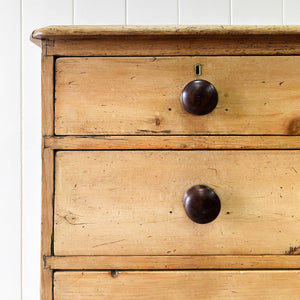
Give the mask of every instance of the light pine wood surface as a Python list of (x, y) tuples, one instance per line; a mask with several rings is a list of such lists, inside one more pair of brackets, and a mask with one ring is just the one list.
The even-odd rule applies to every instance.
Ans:
[(76, 299), (94, 300), (102, 298), (106, 299), (159, 299), (163, 300), (170, 299), (263, 299), (280, 299), (284, 300), (289, 299), (297, 300), (300, 296), (300, 271), (165, 271), (143, 272), (129, 272), (123, 271), (113, 278), (109, 272), (56, 272), (54, 280), (54, 300), (78, 300)]
[(186, 36), (227, 35), (225, 36), (238, 35), (248, 36), (255, 35), (278, 35), (282, 34), (287, 35), (291, 35), (300, 34), (300, 26), (239, 26), (213, 25), (207, 26), (203, 25), (185, 26), (164, 25), (158, 26), (117, 26), (111, 26), (76, 25), (74, 26), (49, 26), (35, 30), (32, 34), (32, 39), (34, 43), (36, 40), (51, 39), (66, 39), (70, 38), (74, 39), (78, 38), (79, 39), (96, 38), (100, 39), (104, 36), (117, 36), (124, 35), (129, 36), (131, 35), (135, 37), (141, 35), (143, 36), (148, 35), (154, 35), (166, 37), (170, 35), (181, 36)]
[(102, 39), (84, 39), (82, 40), (66, 39), (44, 40), (47, 42), (45, 50), (48, 55), (63, 56), (152, 56), (156, 55), (159, 56), (163, 55), (167, 56), (194, 55), (220, 55), (224, 56), (233, 55), (300, 55), (300, 43), (298, 35), (287, 35), (283, 34), (276, 36), (259, 35), (250, 36), (217, 36), (183, 37), (163, 38), (150, 36), (132, 37), (128, 36), (110, 37)]
[[(300, 27), (251, 26), (247, 27), (208, 26), (116, 27), (104, 26), (56, 27), (52, 26), (33, 32), (32, 40), (42, 46), (42, 127), (43, 143), (41, 279), (41, 300), (62, 299), (177, 299), (234, 298), (299, 299), (300, 295), (298, 284), (300, 264), (299, 216), (300, 132), (300, 59)], [(192, 185), (204, 184), (212, 188), (221, 198), (221, 212), (215, 221), (204, 225), (193, 223), (184, 212), (183, 195)], [(193, 116), (182, 109), (179, 99), (182, 89), (190, 80), (205, 79), (214, 83), (219, 95), (219, 104), (213, 112), (205, 116)], [(114, 269), (124, 269), (115, 279), (106, 270)], [(196, 76), (194, 72), (195, 64), (202, 64), (202, 76)], [(232, 271), (250, 268), (254, 271)]]
[(79, 149), (101, 150), (110, 149), (193, 149), (300, 149), (300, 140), (299, 136), (172, 136), (168, 135), (158, 136), (130, 136), (125, 136), (54, 136), (46, 136), (44, 140), (44, 146), (53, 149), (68, 149), (66, 150)]
[[(292, 54), (300, 54), (300, 48), (299, 37), (300, 30), (300, 26), (67, 26), (50, 26), (34, 31), (31, 38), (34, 43), (40, 46), (42, 40), (47, 41), (46, 47), (46, 52), (50, 55), (77, 55), (81, 56), (116, 55), (120, 56), (137, 55), (239, 55), (248, 55), (252, 54), (261, 55)], [(117, 38), (118, 42), (114, 42)]]
[[(300, 211), (299, 201), (300, 193), (299, 185), (300, 151), (240, 151), (231, 151), (65, 151), (57, 152), (55, 162), (55, 184), (54, 249), (55, 255), (168, 255), (227, 254), (285, 254), (289, 249), (300, 245), (298, 228)], [(207, 185), (217, 192), (221, 202), (221, 212), (215, 221), (202, 225), (192, 222), (187, 216), (183, 207), (183, 196), (190, 187), (200, 184)]]
[(189, 269), (210, 269), (214, 270), (223, 269), (299, 269), (300, 259), (300, 247), (291, 247), (284, 255), (209, 255), (191, 256), (187, 255), (183, 256), (175, 255), (155, 256), (128, 256), (124, 255), (120, 256), (113, 255), (101, 256), (49, 256), (45, 257), (45, 267), (54, 270), (102, 270), (106, 269), (111, 270), (115, 269), (130, 270), (136, 270)]
[[(55, 134), (62, 135), (136, 134), (138, 135), (161, 134), (294, 134), (300, 134), (300, 104), (298, 100), (300, 96), (300, 57), (287, 57), (150, 57), (142, 58), (60, 58), (56, 60), (55, 115)], [(195, 79), (204, 79), (210, 81), (218, 91), (219, 102), (214, 111), (204, 116), (196, 116), (185, 111), (179, 101), (181, 93), (186, 84)], [(193, 69), (196, 64), (202, 64), (202, 76), (196, 76)]]
[[(41, 274), (40, 272), (41, 280), (41, 291), (40, 296), (41, 300), (48, 300), (52, 299), (53, 293), (52, 295), (53, 287), (52, 289), (53, 274), (52, 270), (43, 268), (44, 260), (44, 256), (52, 255), (52, 240), (53, 218), (53, 208), (54, 186), (54, 151), (49, 148), (44, 148), (42, 144), (42, 193), (41, 198), (42, 202), (41, 207)], [(42, 136), (47, 135), (53, 135), (53, 92), (54, 88), (53, 75), (54, 58), (52, 57), (42, 56)]]

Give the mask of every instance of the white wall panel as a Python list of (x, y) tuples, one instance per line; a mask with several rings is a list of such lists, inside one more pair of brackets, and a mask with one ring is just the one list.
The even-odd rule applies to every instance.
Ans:
[(23, 36), (22, 45), (23, 49), (22, 58), (23, 63), (22, 72), (23, 116), (23, 190), (23, 300), (31, 300), (39, 299), (40, 263), (40, 235), (41, 171), (41, 94), (40, 63), (41, 57), (40, 48), (29, 41), (30, 34), (33, 30), (44, 26), (58, 24), (72, 24), (72, 0), (23, 0)]
[(77, 25), (125, 25), (125, 0), (109, 0), (111, 1), (103, 0), (74, 0), (74, 23)]
[(0, 1), (0, 15), (1, 37), (0, 58), (1, 56), (0, 71), (1, 104), (0, 117), (1, 138), (0, 143), (0, 187), (1, 191), (0, 210), (0, 232), (1, 240), (0, 255), (1, 271), (0, 273), (1, 299), (12, 300), (20, 299), (21, 295), (21, 165), (20, 110), (21, 108), (20, 95), (20, 1), (19, 0)]
[(216, 24), (225, 25), (230, 25), (230, 0), (209, 0), (211, 1), (203, 0), (179, 0), (179, 24), (190, 25), (200, 24), (209, 25)]
[(232, 24), (235, 25), (278, 25), (282, 24), (282, 0), (232, 0), (231, 14), (232, 18)]
[(300, 1), (298, 0), (283, 0), (283, 24), (290, 25), (296, 25), (300, 24)]
[(159, 25), (163, 24), (165, 25), (178, 24), (178, 5), (177, 0), (127, 0), (127, 24), (132, 25)]

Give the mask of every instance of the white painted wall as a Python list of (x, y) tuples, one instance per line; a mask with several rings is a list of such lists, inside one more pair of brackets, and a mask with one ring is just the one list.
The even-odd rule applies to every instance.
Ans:
[(2, 240), (0, 252), (2, 270), (0, 277), (1, 299), (11, 300), (39, 300), (40, 202), (41, 167), (40, 158), (40, 49), (29, 41), (30, 33), (35, 29), (46, 25), (89, 24), (187, 24), (252, 24), (262, 25), (300, 24), (300, 0), (150, 0), (12, 0), (8, 1), (0, 0), (0, 22), (2, 33), (0, 52), (1, 61), (0, 76), (1, 98), (0, 123), (2, 130), (0, 164), (1, 201), (0, 206), (0, 233)]
[(20, 0), (0, 1), (0, 25), (2, 29), (2, 33), (0, 51), (0, 99), (1, 103), (0, 116), (1, 139), (0, 140), (0, 189), (1, 193), (0, 206), (0, 234), (1, 238), (0, 257), (0, 263), (2, 271), (0, 273), (0, 289), (1, 293), (0, 298), (4, 298), (10, 300), (20, 299), (21, 293), (21, 136), (20, 132), (21, 128), (21, 109), (20, 104), (21, 88), (20, 65), (21, 46), (20, 37), (21, 33), (20, 20)]

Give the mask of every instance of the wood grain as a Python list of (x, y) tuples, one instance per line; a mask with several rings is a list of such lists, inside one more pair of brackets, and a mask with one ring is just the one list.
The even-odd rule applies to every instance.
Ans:
[(181, 36), (188, 36), (192, 35), (196, 36), (217, 35), (224, 35), (228, 36), (233, 35), (242, 35), (246, 36), (257, 35), (277, 35), (281, 34), (288, 35), (300, 34), (300, 26), (222, 26), (218, 25), (206, 26), (202, 25), (196, 26), (177, 26), (171, 25), (149, 26), (117, 26), (112, 25), (108, 26), (80, 25), (71, 26), (49, 26), (35, 30), (32, 34), (32, 39), (77, 39), (96, 38), (100, 39), (104, 36), (117, 36), (124, 35), (129, 36), (150, 35), (161, 36), (165, 37), (170, 35)]
[(54, 155), (51, 149), (48, 148), (43, 150), (42, 155), (42, 194), (41, 231), (41, 300), (48, 300), (52, 299), (52, 271), (48, 269), (44, 268), (44, 257), (52, 254), (51, 248), (52, 244), (53, 215), (53, 191), (54, 187), (53, 178), (54, 168), (53, 170), (54, 162)]
[(54, 133), (54, 76), (54, 60), (53, 56), (43, 56), (42, 59), (42, 104), (42, 135), (53, 135)]
[(49, 55), (64, 56), (158, 56), (203, 55), (221, 55), (225, 56), (232, 55), (296, 55), (300, 54), (300, 41), (298, 35), (289, 35), (269, 36), (265, 35), (255, 36), (218, 36), (182, 37), (167, 37), (163, 38), (147, 36), (134, 37), (128, 36), (110, 37), (106, 37), (102, 39), (84, 39), (80, 40), (68, 39), (63, 39), (47, 40), (46, 50)]
[[(111, 255), (103, 256), (51, 256), (45, 258), (45, 265), (49, 268), (53, 270), (102, 270), (106, 269), (110, 270), (114, 269), (121, 270), (144, 270), (167, 269), (253, 269), (300, 269), (300, 255), (293, 255), (212, 255), (190, 256), (115, 256)], [(300, 253), (300, 249), (298, 248), (298, 254)]]
[[(61, 58), (56, 60), (55, 121), (55, 134), (60, 135), (88, 135), (131, 134), (135, 135), (176, 134), (285, 134), (300, 135), (300, 86), (299, 82), (300, 74), (300, 57), (173, 57), (121, 58), (88, 58)], [(216, 87), (219, 97), (218, 105), (213, 112), (203, 116), (195, 116), (185, 111), (181, 105), (179, 99), (182, 90), (187, 83), (197, 78), (194, 74), (194, 66), (197, 62), (202, 64), (203, 74), (201, 78), (210, 81)]]
[[(52, 254), (52, 240), (53, 218), (54, 177), (54, 151), (49, 148), (42, 148), (42, 189), (41, 222), (41, 292), (40, 296), (41, 300), (48, 300), (52, 299), (52, 283), (53, 273), (50, 269), (44, 268), (44, 256), (48, 256)], [(54, 60), (53, 57), (46, 56), (42, 56), (42, 136), (47, 135), (53, 135), (53, 89), (54, 85), (53, 80)]]
[[(217, 40), (221, 37), (231, 41), (226, 43), (227, 47), (230, 43), (233, 44), (243, 46), (245, 37), (253, 43), (256, 44), (256, 48), (267, 51), (273, 45), (273, 52), (280, 50), (285, 46), (285, 40), (291, 46), (290, 38), (299, 36), (300, 30), (300, 26), (181, 26), (130, 26), (50, 26), (34, 30), (31, 36), (31, 41), (41, 47), (41, 40), (50, 41), (49, 47), (55, 41), (62, 41), (75, 40), (77, 48), (82, 41), (90, 40), (96, 42), (105, 40), (106, 38), (115, 37), (123, 42), (129, 37), (133, 37), (136, 39), (152, 38), (155, 42), (160, 42), (162, 36), (165, 39), (171, 37), (179, 42), (183, 38), (185, 39), (205, 41)], [(94, 55), (100, 50), (95, 47), (85, 48), (85, 50), (90, 52), (94, 51)], [(211, 44), (208, 48), (205, 47), (206, 54), (214, 49)], [(276, 42), (280, 45), (279, 50), (274, 47)], [(247, 47), (249, 52), (253, 51), (253, 47)], [(297, 50), (290, 47), (290, 51)], [(196, 46), (192, 49), (196, 52)], [(81, 40), (78, 44), (76, 40)], [(65, 50), (61, 46), (60, 50)], [(71, 51), (70, 46), (67, 50)], [(237, 50), (242, 47), (236, 47)], [(121, 37), (127, 37), (124, 39)]]
[(300, 149), (300, 140), (299, 136), (146, 136), (65, 136), (48, 136), (44, 138), (45, 146), (54, 150), (63, 149), (69, 150), (76, 149), (93, 149), (97, 150), (114, 149), (198, 149)]
[[(300, 212), (299, 199), (300, 151), (230, 151), (58, 151), (56, 155), (56, 180), (54, 242), (55, 255), (146, 255), (253, 254), (285, 254), (290, 248), (300, 246), (298, 225)], [(219, 196), (221, 203), (221, 211), (216, 220), (208, 224), (202, 225), (192, 222), (185, 213), (183, 206), (183, 196), (188, 189), (198, 183), (211, 187)]]
[(143, 272), (128, 272), (124, 271), (119, 273), (117, 277), (113, 278), (109, 272), (56, 272), (54, 284), (54, 300), (73, 300), (80, 299), (91, 300), (103, 298), (116, 299), (159, 299), (163, 300), (170, 299), (295, 299), (299, 299), (300, 295), (300, 284), (299, 286), (300, 275), (300, 271), (165, 271)]
[[(97, 299), (101, 298), (124, 299), (198, 299), (207, 298), (300, 299), (299, 271), (265, 271), (265, 269), (300, 269), (299, 217), (300, 213), (299, 198), (300, 151), (300, 125), (300, 59), (296, 55), (300, 54), (300, 26), (51, 26), (33, 32), (32, 41), (42, 46), (42, 190), (41, 299)], [(221, 199), (221, 213), (214, 222), (204, 225), (195, 224), (184, 214), (183, 197), (186, 190), (196, 184), (205, 184), (214, 189)], [(200, 119), (185, 112), (179, 102), (180, 92), (188, 82), (200, 78), (207, 79), (215, 85), (219, 94), (219, 104), (214, 112)], [(80, 270), (102, 269), (153, 270), (138, 272), (123, 271), (114, 279), (109, 272), (74, 272)], [(264, 271), (213, 271), (214, 269), (264, 269)], [(201, 63), (203, 76), (194, 76), (194, 65)], [(212, 271), (169, 271), (173, 269), (209, 269)], [(55, 65), (54, 55), (79, 57), (58, 58)], [(96, 151), (59, 151), (63, 150), (100, 150)], [(172, 151), (176, 149), (200, 151)]]

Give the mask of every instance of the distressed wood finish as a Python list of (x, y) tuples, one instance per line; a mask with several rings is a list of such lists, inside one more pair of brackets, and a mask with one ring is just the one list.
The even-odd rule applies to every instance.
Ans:
[[(172, 57), (127, 58), (61, 58), (56, 60), (55, 121), (55, 134), (60, 135), (139, 134), (145, 135), (150, 134), (260, 134), (300, 134), (300, 57), (291, 57)], [(202, 64), (202, 78), (211, 82), (217, 88), (219, 99), (217, 107), (209, 114), (201, 116), (195, 116), (185, 111), (179, 101), (181, 92), (186, 84), (196, 78), (194, 71), (194, 64)]]
[(48, 147), (55, 150), (62, 149), (70, 150), (83, 149), (91, 150), (120, 149), (190, 149), (264, 149), (300, 149), (300, 140), (299, 136), (167, 136), (147, 136), (147, 139), (143, 136), (67, 136), (45, 137), (44, 142), (45, 147)]
[[(41, 300), (49, 300), (53, 297), (52, 293), (53, 289), (52, 285), (53, 273), (51, 269), (44, 268), (44, 256), (52, 255), (53, 211), (54, 183), (54, 151), (49, 148), (42, 148), (42, 183), (41, 228)], [(54, 85), (53, 78), (54, 58), (52, 57), (42, 56), (42, 136), (47, 135), (53, 135), (53, 97)]]
[(100, 39), (104, 36), (133, 36), (135, 37), (148, 35), (153, 36), (161, 36), (164, 38), (167, 36), (197, 36), (217, 36), (221, 35), (228, 36), (244, 36), (269, 35), (273, 36), (284, 35), (294, 35), (300, 34), (300, 26), (219, 26), (176, 26), (172, 25), (150, 26), (95, 26), (91, 25), (81, 26), (76, 25), (72, 26), (50, 26), (38, 29), (32, 32), (32, 42), (37, 42), (37, 40), (68, 39), (86, 39), (91, 38)]
[(299, 299), (300, 295), (300, 284), (299, 286), (300, 275), (300, 271), (171, 271), (137, 272), (128, 272), (124, 271), (119, 273), (114, 279), (109, 272), (56, 272), (54, 282), (54, 300), (74, 300), (78, 299), (95, 300), (100, 298), (119, 299), (159, 299), (163, 300), (170, 299), (243, 299)]
[[(283, 254), (291, 248), (300, 246), (299, 235), (300, 209), (299, 202), (300, 192), (299, 185), (300, 151), (240, 151), (235, 151), (59, 151), (56, 155), (56, 165), (54, 245), (55, 255), (163, 255), (232, 254)], [(217, 193), (221, 202), (221, 212), (215, 221), (205, 225), (196, 224), (189, 219), (183, 207), (183, 197), (188, 188), (198, 184), (208, 185)]]
[(260, 36), (247, 37), (241, 36), (224, 36), (189, 38), (190, 37), (164, 38), (155, 38), (147, 36), (143, 37), (119, 37), (99, 39), (89, 39), (77, 41), (72, 39), (61, 39), (47, 41), (47, 45), (45, 50), (49, 55), (62, 56), (153, 56), (164, 55), (169, 56), (192, 55), (221, 55), (225, 56), (232, 55), (300, 55), (300, 43), (298, 35), (293, 35), (271, 36), (262, 35)]
[(99, 39), (89, 39), (77, 41), (72, 39), (51, 40), (47, 42), (46, 50), (48, 55), (65, 56), (144, 56), (166, 55), (169, 56), (192, 55), (221, 55), (225, 56), (232, 55), (300, 55), (300, 43), (298, 35), (293, 35), (271, 36), (262, 35), (250, 37), (240, 36), (224, 36), (189, 38), (190, 37), (164, 38), (155, 38), (147, 36), (143, 37), (119, 37)]
[(53, 97), (54, 93), (54, 60), (53, 56), (43, 56), (42, 59), (42, 104), (41, 102), (42, 108), (42, 136), (52, 136), (54, 133), (54, 101)]
[(32, 34), (32, 41), (40, 45), (41, 40), (47, 41), (46, 49), (47, 55), (76, 56), (128, 56), (163, 55), (257, 55), (300, 54), (299, 26), (146, 26), (74, 26), (70, 27), (60, 26), (58, 27), (48, 27), (37, 30)]
[(97, 256), (51, 256), (45, 258), (45, 266), (53, 270), (94, 270), (98, 269), (119, 270), (141, 270), (170, 269), (212, 269), (216, 270), (221, 269), (299, 269), (300, 259), (300, 248), (291, 248), (286, 255), (224, 255), (178, 256)]
[(52, 149), (44, 149), (42, 152), (42, 157), (43, 161), (42, 166), (42, 211), (41, 220), (42, 218), (41, 227), (41, 300), (48, 299), (52, 299), (52, 271), (44, 267), (44, 256), (48, 256), (52, 254), (51, 248), (52, 244), (53, 213), (53, 173), (54, 157)]
[[(300, 299), (299, 277), (300, 261), (299, 217), (300, 179), (300, 26), (50, 26), (33, 32), (31, 40), (42, 47), (42, 225), (41, 252), (41, 300), (91, 299), (166, 299), (233, 298)], [(221, 212), (215, 220), (207, 224), (194, 224), (185, 213), (183, 199), (185, 191), (197, 184), (207, 185), (217, 193), (221, 202)], [(208, 80), (216, 87), (219, 99), (216, 109), (204, 116), (194, 116), (186, 112), (180, 104), (180, 94), (186, 84), (197, 79)], [(202, 64), (202, 76), (196, 76), (194, 70), (195, 64)], [(122, 269), (121, 273), (104, 271)], [(249, 268), (254, 271), (232, 271)]]

